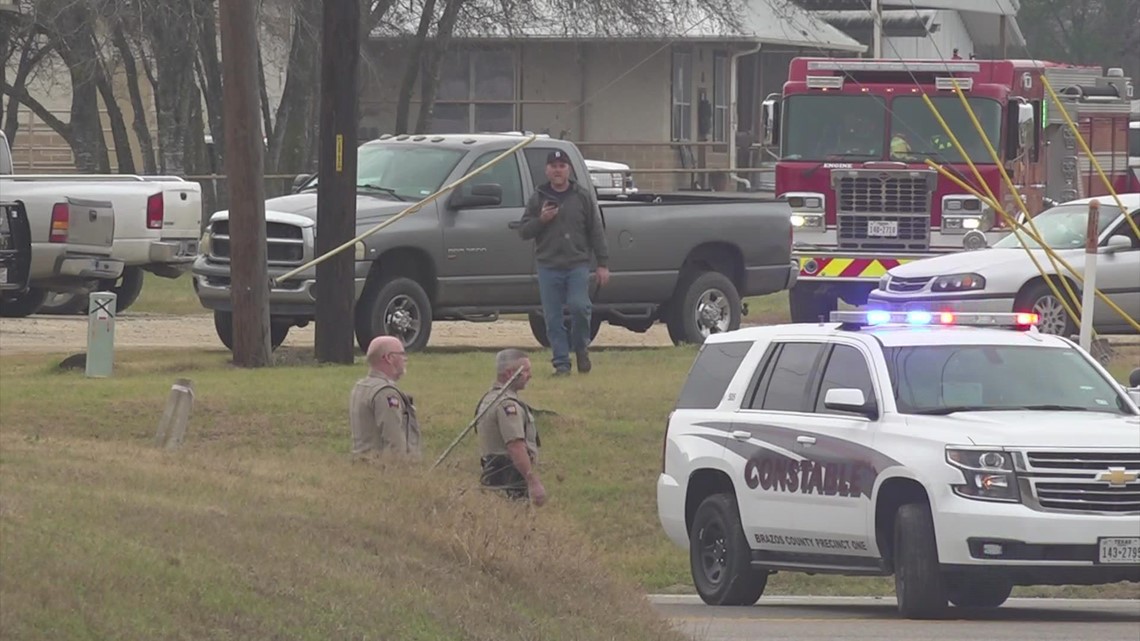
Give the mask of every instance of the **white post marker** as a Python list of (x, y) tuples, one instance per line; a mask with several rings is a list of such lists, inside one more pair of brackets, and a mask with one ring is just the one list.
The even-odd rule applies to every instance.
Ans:
[(1079, 343), (1082, 348), (1091, 353), (1092, 329), (1094, 312), (1096, 285), (1096, 263), (1098, 244), (1099, 216), (1099, 200), (1092, 200), (1089, 204), (1089, 209), (1087, 225), (1085, 251), (1084, 284), (1082, 295), (1082, 308), (1079, 332)]
[(114, 358), (114, 335), (117, 295), (113, 292), (93, 292), (89, 294), (88, 328), (86, 362), (86, 377), (111, 377)]

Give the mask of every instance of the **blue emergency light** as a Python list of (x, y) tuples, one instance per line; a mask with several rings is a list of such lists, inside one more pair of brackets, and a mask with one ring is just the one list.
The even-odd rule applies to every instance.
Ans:
[(947, 311), (910, 310), (906, 311), (873, 310), (831, 311), (830, 321), (841, 323), (848, 327), (864, 327), (890, 325), (933, 326), (1010, 327), (1020, 329), (1028, 329), (1038, 323), (1039, 318), (1036, 313), (1019, 312), (1015, 313), (962, 313)]

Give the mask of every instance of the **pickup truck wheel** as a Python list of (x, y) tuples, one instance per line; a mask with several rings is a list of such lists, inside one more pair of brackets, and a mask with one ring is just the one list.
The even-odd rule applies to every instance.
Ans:
[(947, 592), (950, 602), (959, 608), (995, 608), (1000, 606), (1008, 599), (1012, 592), (1013, 584), (1009, 580), (999, 576), (980, 576), (965, 574), (960, 574), (947, 578)]
[(374, 285), (370, 282), (357, 306), (355, 326), (358, 344), (361, 350), (366, 352), (370, 342), (377, 336), (388, 335), (399, 338), (408, 352), (422, 351), (429, 341), (432, 324), (432, 310), (430, 301), (422, 286), (414, 280), (406, 277), (397, 277)]
[[(227, 349), (233, 351), (233, 343), (232, 312), (215, 310), (214, 315), (214, 322), (217, 335)], [(271, 317), (270, 326), (271, 349), (276, 350), (284, 342), (291, 328), (289, 324), (274, 321)]]
[(56, 292), (52, 291), (46, 296), (43, 305), (39, 308), (38, 313), (57, 315), (75, 315), (85, 313), (88, 308), (88, 297), (84, 294), (72, 292)]
[[(680, 330), (680, 341), (701, 344), (709, 335), (739, 329), (742, 317), (741, 299), (732, 281), (724, 274), (710, 271), (692, 273), (682, 278), (673, 311), (676, 315), (671, 336)], [(673, 337), (675, 343), (678, 337)]]
[(49, 293), (46, 289), (30, 288), (23, 293), (14, 295), (7, 294), (0, 297), (0, 317), (15, 318), (23, 318), (36, 313), (44, 303)]
[(901, 506), (896, 514), (893, 536), (895, 575), (895, 587), (899, 613), (908, 618), (917, 619), (939, 618), (947, 608), (946, 584), (939, 563), (933, 521), (929, 505), (922, 503), (913, 503)]
[[(544, 315), (536, 312), (530, 312), (528, 315), (528, 321), (534, 338), (545, 348), (549, 348), (550, 344)], [(601, 322), (601, 318), (591, 317), (590, 334), (591, 341), (595, 339), (600, 330)], [(564, 327), (568, 333), (570, 330), (570, 321), (568, 317), (564, 319)]]
[(703, 601), (710, 605), (752, 605), (760, 598), (766, 586), (768, 573), (751, 567), (751, 551), (743, 531), (735, 498), (730, 494), (722, 493), (707, 497), (697, 509), (690, 531), (690, 564), (694, 585)]
[(116, 280), (101, 281), (100, 286), (108, 289), (116, 294), (116, 312), (121, 313), (130, 307), (138, 298), (141, 293), (144, 281), (144, 272), (139, 266), (124, 267), (121, 277)]

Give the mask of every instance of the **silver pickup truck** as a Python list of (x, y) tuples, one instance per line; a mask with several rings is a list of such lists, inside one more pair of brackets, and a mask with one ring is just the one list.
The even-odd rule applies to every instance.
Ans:
[[(358, 243), (355, 249), (355, 334), (362, 350), (376, 335), (397, 335), (411, 352), (424, 348), (429, 340), (433, 320), (494, 321), (500, 314), (526, 313), (538, 342), (546, 344), (533, 248), (516, 230), (528, 195), (544, 181), (545, 156), (555, 148), (568, 154), (576, 181), (589, 175), (581, 153), (572, 142), (541, 138), (415, 213)], [(603, 288), (592, 287), (594, 334), (603, 321), (644, 333), (657, 321), (665, 322), (674, 342), (701, 342), (708, 334), (737, 328), (744, 313), (741, 297), (779, 292), (793, 286), (798, 270), (791, 258), (790, 209), (786, 203), (731, 194), (640, 194), (618, 202), (600, 202), (609, 250), (610, 282)], [(450, 135), (382, 137), (358, 148), (357, 232), (362, 232), (498, 156), (521, 140), (513, 134)], [(266, 201), (269, 275), (278, 276), (315, 258), (316, 176), (300, 182), (296, 193)], [(230, 251), (228, 211), (212, 215), (192, 269), (194, 287), (202, 305), (213, 310), (219, 339), (232, 349), (232, 310), (229, 267)], [(270, 290), (271, 344), (279, 346), (292, 326), (304, 326), (315, 318), (315, 266)]]

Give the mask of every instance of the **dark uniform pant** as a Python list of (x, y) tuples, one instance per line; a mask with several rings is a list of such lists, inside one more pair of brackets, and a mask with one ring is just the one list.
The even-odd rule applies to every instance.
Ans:
[(490, 455), (481, 457), (481, 476), (480, 481), (483, 486), (502, 492), (508, 498), (514, 500), (527, 500), (529, 496), (528, 486), (525, 479), (514, 465), (509, 456), (501, 455)]

